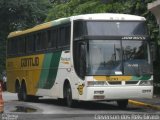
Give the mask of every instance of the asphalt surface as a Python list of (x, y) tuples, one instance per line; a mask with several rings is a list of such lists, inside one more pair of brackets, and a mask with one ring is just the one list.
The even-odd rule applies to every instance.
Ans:
[[(97, 119), (99, 120), (103, 119), (114, 120), (118, 119), (133, 120), (143, 120), (141, 119), (149, 120), (153, 119), (155, 120), (159, 120), (160, 118), (160, 110), (154, 109), (148, 106), (142, 106), (138, 104), (129, 104), (127, 109), (123, 110), (122, 110), (118, 108), (116, 103), (114, 102), (81, 102), (76, 105), (75, 108), (69, 108), (60, 102), (49, 98), (45, 98), (41, 99), (36, 102), (21, 102), (17, 100), (17, 98), (16, 94), (9, 93), (4, 91), (3, 95), (4, 103), (4, 113), (0, 115), (0, 120), (11, 120), (93, 120)], [(154, 105), (154, 104), (158, 106), (160, 104), (159, 99), (138, 99), (139, 101), (138, 102), (145, 102), (145, 104), (150, 104)], [(132, 100), (137, 102), (138, 101), (136, 99)]]

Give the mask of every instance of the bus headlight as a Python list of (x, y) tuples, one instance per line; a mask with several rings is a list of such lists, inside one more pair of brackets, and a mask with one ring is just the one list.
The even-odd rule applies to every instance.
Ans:
[(153, 85), (153, 81), (152, 80), (149, 80), (145, 81), (141, 81), (139, 85), (145, 86), (149, 86)]
[(106, 85), (106, 81), (87, 81), (87, 86), (101, 86)]

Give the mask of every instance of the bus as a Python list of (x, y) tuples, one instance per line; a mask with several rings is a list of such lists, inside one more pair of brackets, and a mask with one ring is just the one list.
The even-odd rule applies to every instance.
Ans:
[(140, 16), (125, 14), (99, 13), (95, 14), (87, 14), (68, 17), (41, 24), (29, 29), (21, 31), (12, 32), (8, 35), (7, 46), (7, 61), (6, 65), (7, 69), (7, 90), (13, 93), (17, 93), (19, 101), (26, 101), (35, 99), (39, 97), (47, 96), (58, 100), (62, 99), (65, 100), (67, 106), (73, 107), (76, 101), (116, 101), (118, 106), (122, 108), (126, 108), (128, 104), (129, 99), (136, 98), (152, 98), (153, 92), (153, 73), (150, 49), (150, 41), (145, 18)]

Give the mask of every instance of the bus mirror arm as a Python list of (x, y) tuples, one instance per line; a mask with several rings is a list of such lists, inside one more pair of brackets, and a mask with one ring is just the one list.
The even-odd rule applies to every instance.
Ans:
[(157, 45), (156, 42), (150, 42), (150, 49), (151, 53), (150, 51), (151, 55), (151, 58), (153, 62), (156, 60), (156, 55), (157, 51), (156, 53), (157, 49)]

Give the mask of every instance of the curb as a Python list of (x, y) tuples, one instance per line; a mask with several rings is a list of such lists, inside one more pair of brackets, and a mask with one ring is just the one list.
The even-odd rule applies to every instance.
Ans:
[(156, 110), (160, 110), (160, 106), (156, 105), (154, 105), (150, 104), (137, 101), (133, 100), (129, 100), (129, 103), (133, 105), (145, 107), (150, 108)]

